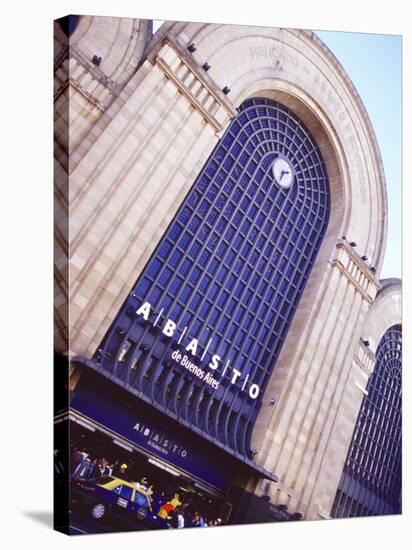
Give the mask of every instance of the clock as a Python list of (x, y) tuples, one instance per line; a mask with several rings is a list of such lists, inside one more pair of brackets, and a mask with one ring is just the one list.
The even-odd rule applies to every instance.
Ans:
[(274, 161), (272, 167), (272, 172), (276, 183), (282, 188), (287, 189), (291, 187), (293, 183), (294, 177), (294, 170), (292, 165), (290, 161), (286, 157), (279, 155)]

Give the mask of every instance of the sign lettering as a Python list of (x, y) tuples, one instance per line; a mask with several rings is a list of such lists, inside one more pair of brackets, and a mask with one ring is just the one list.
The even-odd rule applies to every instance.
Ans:
[[(190, 338), (187, 343), (182, 343), (187, 329), (186, 326), (181, 333), (178, 343), (183, 345), (185, 353), (178, 349), (173, 351), (171, 356), (172, 360), (183, 367), (192, 374), (210, 386), (215, 390), (219, 389), (220, 381), (217, 379), (224, 376), (230, 364), (230, 360), (223, 362), (221, 356), (215, 353), (209, 353), (210, 357), (205, 368), (201, 366), (203, 360), (206, 356), (211, 342), (211, 338), (200, 356), (200, 344), (198, 338)], [(259, 396), (260, 389), (258, 385), (253, 383), (248, 383), (249, 375), (243, 376), (242, 372), (233, 366), (231, 369), (230, 384), (240, 383), (244, 380), (241, 391), (247, 391), (251, 399), (255, 399)], [(161, 332), (166, 336), (170, 338), (174, 336), (177, 338), (179, 330), (177, 324), (171, 319), (166, 319)], [(136, 311), (136, 315), (142, 317), (145, 321), (149, 321), (152, 307), (149, 302), (145, 302)], [(157, 325), (158, 317), (155, 321)]]

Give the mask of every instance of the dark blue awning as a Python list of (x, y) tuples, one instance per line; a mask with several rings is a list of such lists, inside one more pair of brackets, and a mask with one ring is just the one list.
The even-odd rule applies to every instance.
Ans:
[[(225, 480), (218, 472), (226, 470), (219, 456), (230, 460), (232, 465), (224, 476), (233, 477), (233, 459), (238, 466), (254, 475), (275, 482), (279, 481), (277, 477), (248, 458), (236, 452), (231, 448), (180, 418), (172, 412), (150, 400), (147, 396), (115, 377), (92, 360), (81, 357), (76, 357), (71, 360), (73, 364), (96, 374), (103, 380), (112, 382), (115, 388), (120, 388), (137, 398), (138, 412), (133, 419), (130, 415), (130, 411), (121, 410), (122, 403), (117, 403), (123, 399), (114, 400), (114, 391), (107, 391), (97, 384), (90, 382), (87, 388), (76, 389), (73, 395), (70, 406), (91, 417), (102, 424), (110, 424), (109, 428), (134, 441), (138, 445), (164, 459), (164, 441), (168, 441), (169, 449), (172, 442), (176, 446), (176, 450), (182, 447), (191, 447), (190, 457), (182, 456), (178, 452), (172, 453), (167, 458), (169, 462), (198, 476), (202, 474), (206, 481), (222, 490), (224, 485), (231, 479)], [(169, 432), (165, 434), (164, 421), (166, 417), (169, 422)], [(197, 440), (204, 448), (204, 452), (199, 452), (199, 445), (194, 444)], [(144, 402), (148, 407), (140, 407)], [(150, 433), (151, 440), (146, 439)], [(174, 433), (180, 434), (180, 439)], [(212, 462), (219, 461), (217, 465)]]

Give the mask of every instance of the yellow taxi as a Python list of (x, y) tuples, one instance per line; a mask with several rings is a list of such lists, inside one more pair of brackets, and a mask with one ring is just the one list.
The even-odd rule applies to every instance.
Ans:
[(145, 529), (168, 528), (166, 521), (154, 514), (151, 505), (151, 499), (152, 491), (138, 482), (132, 482), (113, 476), (104, 476), (104, 477), (92, 480), (78, 480), (72, 483), (71, 490), (71, 502), (74, 506), (86, 508), (91, 516), (96, 520), (104, 521), (108, 523), (122, 523), (134, 529)]

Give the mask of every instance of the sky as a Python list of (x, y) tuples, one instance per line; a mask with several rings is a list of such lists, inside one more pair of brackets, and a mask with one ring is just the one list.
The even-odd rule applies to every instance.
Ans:
[(401, 278), (401, 202), (402, 160), (401, 156), (402, 136), (402, 43), (401, 36), (360, 33), (334, 32), (315, 32), (339, 60), (354, 84), (363, 102), (371, 120), (379, 145), (385, 172), (388, 201), (388, 232), (385, 257), (380, 278), (397, 277)]
[[(377, 138), (383, 162), (386, 180), (388, 201), (388, 231), (385, 256), (380, 278), (401, 277), (401, 187), (402, 175), (401, 171), (402, 119), (402, 41), (400, 36), (363, 33), (316, 31), (316, 33), (338, 59), (351, 79), (361, 97), (369, 116)], [(163, 21), (154, 21), (154, 32), (158, 29)]]

